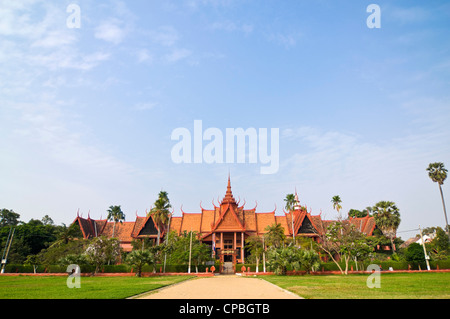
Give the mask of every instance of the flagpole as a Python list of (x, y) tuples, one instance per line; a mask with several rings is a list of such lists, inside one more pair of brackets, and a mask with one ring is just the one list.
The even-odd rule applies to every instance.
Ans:
[(191, 261), (192, 245), (192, 230), (191, 228), (190, 240), (190, 244), (189, 259), (188, 273), (190, 274), (191, 272)]

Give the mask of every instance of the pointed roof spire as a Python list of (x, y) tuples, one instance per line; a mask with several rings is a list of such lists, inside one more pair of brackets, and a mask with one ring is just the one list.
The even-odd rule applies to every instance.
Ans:
[(294, 210), (296, 210), (300, 209), (300, 203), (299, 198), (297, 193), (297, 189), (295, 186), (295, 199)]
[(227, 190), (224, 199), (222, 200), (222, 204), (227, 203), (232, 203), (237, 205), (232, 193), (231, 187), (230, 174), (228, 176), (228, 181)]

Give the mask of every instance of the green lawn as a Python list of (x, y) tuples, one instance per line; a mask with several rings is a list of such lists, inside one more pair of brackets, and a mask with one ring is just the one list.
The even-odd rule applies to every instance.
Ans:
[(57, 277), (9, 276), (0, 276), (0, 299), (121, 299), (156, 289), (191, 278), (190, 276), (173, 276), (151, 277), (80, 277), (80, 288), (67, 288), (67, 277)]
[(380, 279), (380, 288), (368, 288), (366, 282), (369, 275), (360, 274), (356, 275), (316, 275), (294, 276), (262, 276), (262, 278), (281, 287), (297, 294), (302, 297), (309, 299), (393, 299), (423, 298), (450, 299), (450, 273), (394, 273), (382, 272)]

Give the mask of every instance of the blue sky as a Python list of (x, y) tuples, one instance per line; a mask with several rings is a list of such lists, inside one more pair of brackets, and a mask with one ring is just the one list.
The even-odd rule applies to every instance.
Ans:
[[(400, 210), (402, 222), (398, 231), (445, 224), (438, 187), (429, 179), (425, 170), (429, 163), (439, 161), (450, 166), (450, 5), (447, 1), (309, 1), (203, 0), (129, 1), (1, 1), (0, 9), (0, 206), (20, 212), (22, 221), (50, 215), (57, 224), (72, 222), (78, 209), (85, 217), (104, 218), (109, 205), (121, 205), (127, 220), (134, 220), (136, 212), (143, 217), (162, 189), (168, 192), (176, 215), (186, 212), (200, 212), (200, 205), (209, 208), (225, 195), (227, 176), (230, 171), (234, 195), (251, 208), (258, 204), (257, 211), (283, 213), (283, 198), (297, 189), (302, 203), (329, 220), (336, 217), (330, 202), (332, 196), (340, 194), (344, 211), (371, 206), (381, 200), (395, 201)], [(193, 132), (194, 120), (201, 120), (204, 128), (217, 128), (225, 133), (226, 128), (279, 128), (279, 171), (271, 175), (260, 175), (261, 163), (201, 164), (176, 164), (171, 160), (172, 130), (182, 127)], [(368, 29), (366, 8), (373, 2), (381, 8), (381, 28)], [(80, 9), (81, 28), (68, 28), (66, 7), (76, 3)], [(449, 204), (448, 187), (445, 183), (444, 193)], [(415, 233), (398, 233), (405, 238)]]

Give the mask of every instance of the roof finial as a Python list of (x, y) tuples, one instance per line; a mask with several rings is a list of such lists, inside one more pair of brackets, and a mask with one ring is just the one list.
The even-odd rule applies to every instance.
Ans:
[(222, 202), (223, 203), (231, 203), (236, 204), (236, 202), (234, 198), (232, 193), (231, 188), (230, 173), (228, 176), (228, 181), (227, 190), (224, 198)]

